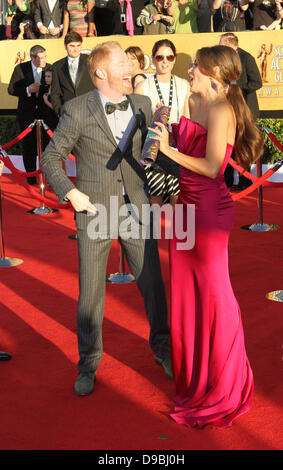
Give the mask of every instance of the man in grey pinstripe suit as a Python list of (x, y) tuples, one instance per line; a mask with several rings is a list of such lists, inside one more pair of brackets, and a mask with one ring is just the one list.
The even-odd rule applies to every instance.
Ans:
[[(159, 259), (157, 241), (150, 237), (128, 237), (126, 232), (122, 233), (108, 223), (99, 235), (91, 233), (90, 228), (95, 226), (97, 207), (105, 207), (108, 222), (113, 221), (111, 200), (115, 197), (116, 209), (127, 206), (127, 212), (131, 213), (131, 221), (140, 233), (143, 226), (140, 219), (144, 206), (149, 207), (149, 201), (145, 191), (146, 187), (146, 179), (144, 171), (140, 164), (141, 150), (146, 131), (151, 121), (151, 102), (147, 97), (140, 95), (128, 95), (131, 90), (131, 66), (126, 55), (117, 42), (109, 42), (97, 45), (89, 56), (89, 69), (96, 88), (84, 95), (70, 101), (64, 105), (61, 117), (53, 137), (40, 160), (42, 169), (60, 201), (69, 200), (76, 212), (76, 223), (78, 231), (79, 277), (80, 290), (78, 304), (77, 327), (79, 358), (78, 367), (79, 373), (75, 386), (75, 392), (79, 395), (87, 395), (93, 391), (97, 368), (102, 358), (102, 325), (104, 309), (106, 265), (113, 238), (117, 236), (124, 249), (128, 263), (136, 279), (137, 285), (142, 294), (150, 327), (149, 343), (154, 354), (156, 362), (163, 366), (166, 374), (172, 379), (169, 346), (169, 332), (166, 300)], [(76, 156), (77, 179), (75, 187), (62, 169), (62, 161), (73, 148)], [(151, 228), (151, 223), (147, 223), (147, 229)]]

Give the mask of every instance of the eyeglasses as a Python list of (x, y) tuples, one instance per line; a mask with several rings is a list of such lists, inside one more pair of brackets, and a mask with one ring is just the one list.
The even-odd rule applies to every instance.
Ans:
[(156, 55), (155, 58), (157, 62), (161, 62), (162, 61), (166, 58), (169, 62), (173, 62), (175, 60), (175, 56), (173, 55), (164, 56), (162, 55)]

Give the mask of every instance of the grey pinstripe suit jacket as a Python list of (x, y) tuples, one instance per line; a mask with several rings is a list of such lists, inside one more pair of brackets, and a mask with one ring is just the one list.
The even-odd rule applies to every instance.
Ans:
[[(122, 197), (123, 180), (131, 203), (136, 205), (141, 212), (141, 206), (149, 202), (144, 189), (144, 182), (133, 169), (130, 164), (134, 159), (145, 176), (144, 171), (140, 163), (141, 151), (145, 131), (150, 124), (152, 116), (150, 98), (140, 95), (132, 95), (128, 97), (139, 124), (131, 143), (127, 161), (123, 159), (113, 171), (105, 167), (114, 153), (120, 153), (107, 121), (97, 89), (90, 92), (65, 103), (59, 123), (54, 132), (54, 136), (43, 153), (41, 161), (41, 167), (58, 198), (62, 203), (67, 193), (75, 186), (63, 171), (61, 162), (72, 151), (76, 156), (76, 187), (89, 196), (92, 203), (101, 203), (109, 210), (109, 200), (111, 195), (118, 195)], [(92, 218), (83, 213), (76, 213), (76, 219), (77, 227), (84, 229)]]

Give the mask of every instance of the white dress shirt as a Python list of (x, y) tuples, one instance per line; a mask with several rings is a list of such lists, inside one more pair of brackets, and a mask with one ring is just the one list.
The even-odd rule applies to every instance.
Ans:
[[(112, 133), (114, 138), (115, 139), (120, 150), (123, 151), (125, 147), (126, 142), (135, 122), (135, 117), (132, 109), (130, 103), (126, 111), (116, 110), (113, 113), (109, 114), (106, 113), (106, 104), (109, 102), (114, 102), (102, 94), (101, 90), (98, 90), (105, 114), (107, 120)], [(126, 194), (125, 186), (123, 181), (123, 194)], [(128, 97), (124, 96), (119, 102), (124, 101)]]

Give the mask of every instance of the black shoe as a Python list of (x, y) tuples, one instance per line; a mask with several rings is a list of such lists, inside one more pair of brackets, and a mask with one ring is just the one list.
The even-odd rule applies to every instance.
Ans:
[(32, 176), (34, 177), (27, 177), (27, 183), (30, 185), (36, 185), (37, 183), (36, 176)]
[(171, 364), (170, 355), (167, 355), (163, 358), (161, 358), (155, 355), (154, 358), (157, 364), (161, 365), (164, 369), (166, 375), (172, 380), (174, 380), (173, 373), (172, 374)]
[(243, 189), (238, 185), (234, 185), (230, 187), (230, 190), (233, 192), (241, 191)]
[(91, 394), (94, 390), (95, 375), (94, 372), (81, 372), (78, 377), (76, 381), (74, 389), (75, 389), (75, 393), (80, 396), (85, 396)]
[(5, 361), (11, 359), (12, 356), (9, 353), (0, 351), (0, 361)]

